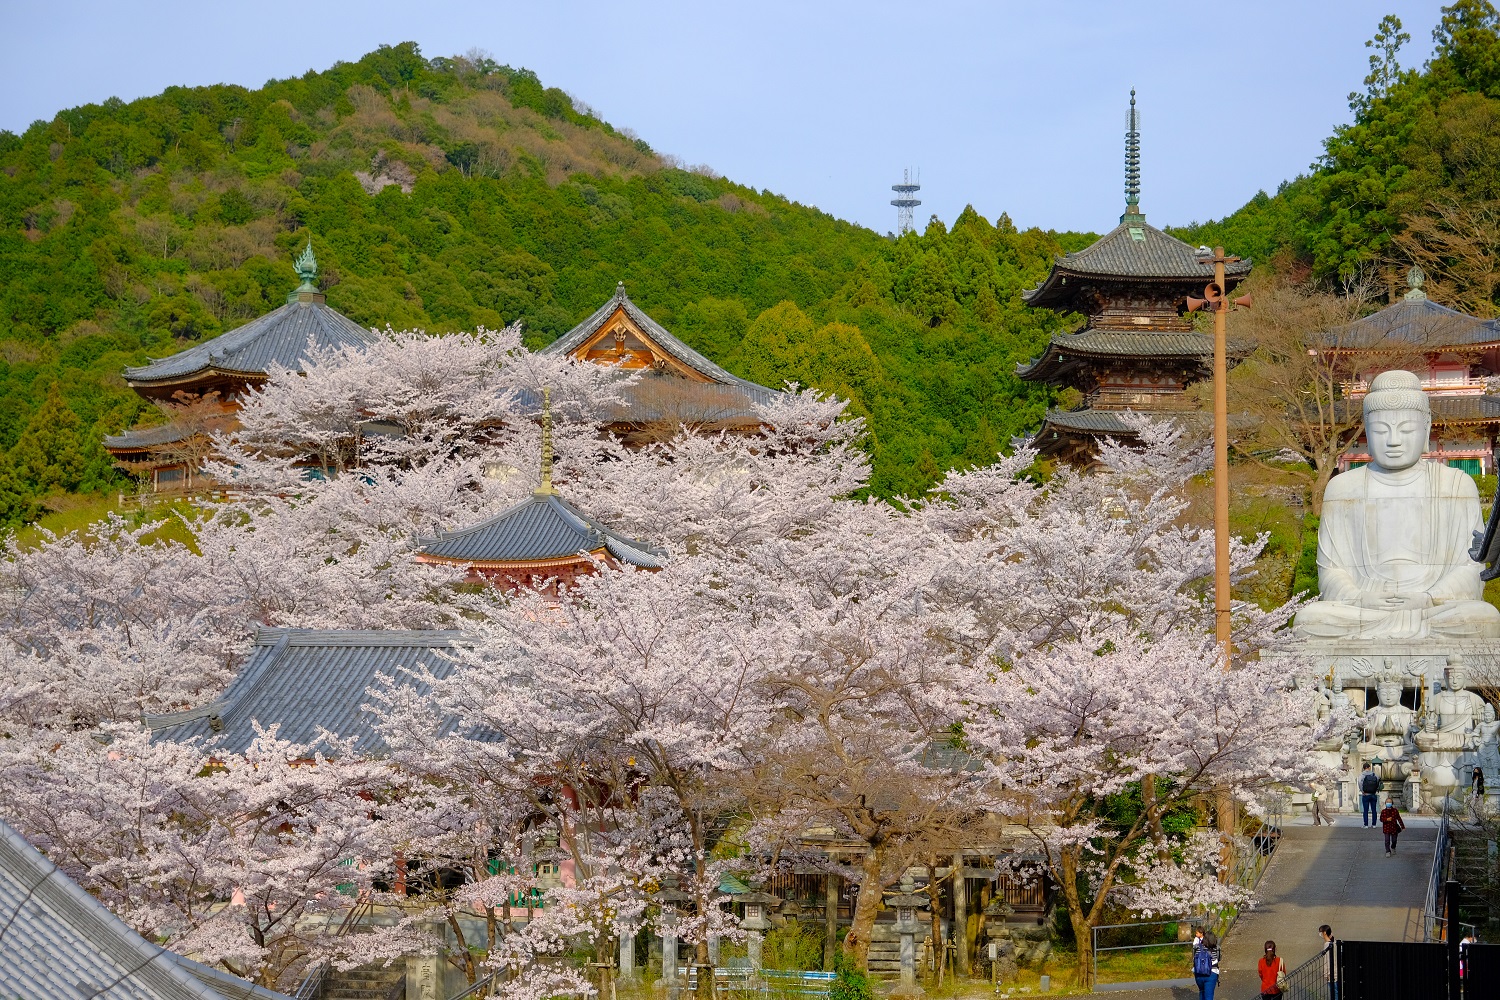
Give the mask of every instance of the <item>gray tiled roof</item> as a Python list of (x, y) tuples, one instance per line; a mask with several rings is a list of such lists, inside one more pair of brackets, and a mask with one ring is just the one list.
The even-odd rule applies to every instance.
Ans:
[[(1086, 248), (1057, 258), (1048, 276), (1036, 288), (1024, 293), (1023, 300), (1027, 305), (1044, 306), (1068, 297), (1065, 278), (1086, 278), (1166, 280), (1206, 283), (1214, 279), (1214, 267), (1198, 256), (1196, 248), (1144, 222), (1128, 219)], [(1247, 259), (1226, 265), (1226, 280), (1231, 287), (1250, 272), (1251, 264)], [(1132, 235), (1131, 229), (1138, 230), (1141, 239)]]
[(310, 342), (320, 348), (368, 345), (376, 336), (320, 301), (292, 301), (272, 311), (218, 337), (144, 366), (125, 368), (124, 376), (131, 384), (178, 380), (211, 369), (262, 376), (273, 364), (297, 371), (306, 359)]
[(1068, 430), (1127, 437), (1135, 437), (1136, 431), (1123, 421), (1116, 411), (1083, 409), (1075, 411), (1049, 410), (1045, 416), (1041, 433), (1045, 434), (1048, 425)]
[(1500, 398), (1487, 395), (1472, 395), (1452, 396), (1430, 395), (1429, 400), (1434, 423), (1443, 423), (1500, 421)]
[[(400, 677), (402, 669), (426, 668), (439, 678), (447, 675), (454, 663), (444, 652), (464, 645), (464, 633), (447, 630), (355, 630), (263, 629), (258, 632), (251, 656), (220, 698), (212, 703), (191, 711), (146, 717), (146, 723), (160, 739), (182, 740), (198, 737), (235, 752), (243, 752), (256, 738), (255, 723), (263, 728), (277, 724), (279, 737), (299, 743), (318, 744), (323, 730), (345, 738), (354, 738), (357, 753), (379, 757), (387, 748), (375, 725), (375, 718), (362, 707), (372, 701), (366, 691), (377, 684), (377, 674)], [(407, 682), (420, 692), (426, 688), (413, 679)], [(218, 731), (211, 724), (214, 716), (220, 721)]]
[(1051, 379), (1072, 365), (1068, 356), (1075, 355), (1103, 358), (1119, 356), (1137, 357), (1211, 359), (1214, 349), (1213, 340), (1203, 334), (1180, 332), (1133, 332), (1101, 330), (1087, 328), (1078, 333), (1055, 335), (1041, 356), (1030, 362), (1017, 364), (1017, 374), (1024, 379)]
[(423, 542), (421, 554), (462, 563), (498, 563), (558, 559), (603, 549), (619, 561), (643, 568), (659, 568), (665, 564), (665, 554), (642, 541), (629, 539), (585, 514), (553, 493), (538, 492), (505, 511), (470, 527), (440, 534)]
[(286, 1000), (285, 996), (210, 970), (201, 976), (198, 966), (143, 939), (69, 878), (9, 826), (0, 821), (0, 910), (5, 924), (0, 936), (0, 997), (33, 1000), (84, 1000), (95, 997), (125, 1000)]
[(539, 353), (553, 355), (568, 353), (581, 345), (597, 332), (618, 308), (622, 307), (631, 320), (656, 344), (678, 361), (716, 383), (741, 389), (755, 402), (765, 404), (781, 397), (782, 393), (734, 375), (695, 351), (659, 324), (631, 301), (620, 282), (612, 298), (576, 327), (542, 349)]
[(143, 450), (179, 441), (191, 436), (193, 432), (185, 429), (174, 423), (168, 423), (158, 426), (126, 430), (118, 435), (105, 435), (104, 440), (104, 448), (116, 450)]
[(1401, 299), (1382, 310), (1324, 334), (1321, 339), (1331, 348), (1363, 350), (1412, 347), (1430, 348), (1453, 347), (1472, 347), (1483, 344), (1500, 344), (1500, 323), (1471, 316), (1441, 305), (1422, 296), (1414, 299)]

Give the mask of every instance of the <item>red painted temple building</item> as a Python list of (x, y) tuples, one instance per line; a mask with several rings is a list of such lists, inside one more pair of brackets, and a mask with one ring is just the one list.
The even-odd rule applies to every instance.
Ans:
[(311, 345), (318, 349), (368, 345), (375, 335), (330, 307), (316, 285), (317, 265), (310, 243), (294, 263), (302, 284), (287, 296), (286, 304), (218, 337), (144, 366), (125, 368), (124, 379), (140, 396), (176, 411), (166, 424), (135, 428), (104, 438), (104, 446), (121, 468), (148, 481), (151, 491), (194, 489), (198, 463), (211, 451), (206, 438), (215, 431), (233, 431), (240, 400), (247, 389), (264, 383), (272, 366), (300, 370)]
[[(1431, 301), (1423, 290), (1424, 276), (1418, 267), (1408, 274), (1409, 289), (1404, 296), (1386, 308), (1323, 335), (1324, 351), (1341, 355), (1342, 366), (1355, 375), (1342, 388), (1353, 402), (1362, 399), (1375, 375), (1390, 368), (1408, 368), (1421, 377), (1432, 413), (1431, 450), (1423, 456), (1478, 475), (1496, 472), (1496, 440), (1500, 433), (1500, 398), (1486, 393), (1487, 379), (1500, 373), (1500, 322), (1470, 316)], [(1368, 445), (1362, 436), (1340, 459), (1340, 472), (1369, 462)]]
[[(1022, 296), (1026, 305), (1082, 315), (1086, 321), (1074, 332), (1054, 336), (1040, 357), (1017, 367), (1021, 379), (1077, 389), (1083, 396), (1082, 409), (1048, 411), (1034, 441), (1043, 456), (1086, 466), (1096, 458), (1100, 438), (1130, 441), (1136, 433), (1119, 415), (1128, 411), (1200, 421), (1203, 417), (1185, 390), (1212, 374), (1213, 339), (1196, 331), (1187, 312), (1187, 296), (1201, 296), (1215, 269), (1202, 252), (1148, 224), (1139, 206), (1139, 130), (1133, 90), (1128, 120), (1126, 155), (1126, 207), (1118, 226), (1085, 249), (1059, 257), (1042, 283)], [(1249, 274), (1251, 263), (1241, 260), (1226, 267), (1226, 294)]]

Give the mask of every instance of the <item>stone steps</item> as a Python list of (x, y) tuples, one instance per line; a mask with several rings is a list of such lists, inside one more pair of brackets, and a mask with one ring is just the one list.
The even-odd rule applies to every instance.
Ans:
[(379, 964), (365, 966), (345, 972), (331, 970), (324, 981), (321, 996), (323, 1000), (397, 1000), (405, 995), (405, 964), (399, 961), (386, 968)]

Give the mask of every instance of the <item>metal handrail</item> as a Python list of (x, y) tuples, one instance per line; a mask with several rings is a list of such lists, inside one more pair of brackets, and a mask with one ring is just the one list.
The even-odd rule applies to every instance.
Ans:
[(1423, 941), (1431, 942), (1440, 939), (1434, 934), (1441, 922), (1439, 904), (1446, 873), (1446, 858), (1451, 835), (1449, 810), (1451, 798), (1445, 796), (1434, 849), (1423, 912)]
[(448, 1000), (469, 1000), (480, 995), (480, 990), (485, 990), (492, 986), (499, 975), (499, 970), (478, 980), (460, 993), (453, 996)]
[[(331, 960), (325, 959), (313, 964), (293, 995), (294, 1000), (314, 1000), (324, 981), (331, 967)], [(346, 914), (333, 936), (338, 937), (347, 936), (363, 916), (373, 912), (373, 899), (367, 897), (358, 901)]]

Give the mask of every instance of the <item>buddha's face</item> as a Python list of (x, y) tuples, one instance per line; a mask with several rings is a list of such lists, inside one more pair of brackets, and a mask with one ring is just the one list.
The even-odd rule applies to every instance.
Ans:
[(1402, 685), (1394, 683), (1379, 683), (1377, 687), (1378, 700), (1381, 706), (1389, 708), (1397, 704), (1401, 695)]
[(1467, 686), (1467, 672), (1465, 668), (1449, 667), (1447, 673), (1448, 675), (1447, 680), (1450, 690), (1455, 691), (1463, 691)]
[(1418, 409), (1377, 410), (1366, 417), (1366, 435), (1372, 462), (1386, 471), (1400, 471), (1411, 467), (1417, 463), (1426, 449), (1430, 427), (1429, 415)]

